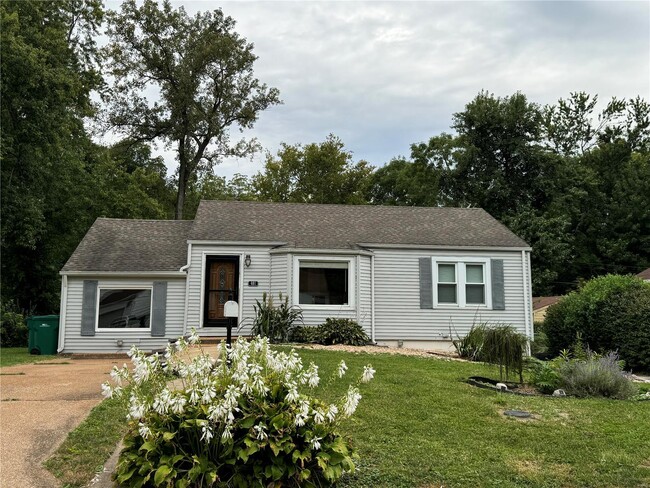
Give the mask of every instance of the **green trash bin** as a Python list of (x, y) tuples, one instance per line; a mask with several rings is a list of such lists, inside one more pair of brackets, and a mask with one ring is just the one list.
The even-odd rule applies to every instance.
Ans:
[(45, 316), (32, 316), (27, 319), (27, 323), (29, 332), (28, 343), (28, 349), (30, 354), (39, 355), (57, 355), (59, 322), (59, 315), (47, 315)]

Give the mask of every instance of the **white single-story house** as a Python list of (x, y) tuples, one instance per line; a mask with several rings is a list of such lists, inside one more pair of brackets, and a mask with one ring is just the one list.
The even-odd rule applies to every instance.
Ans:
[(201, 336), (225, 336), (224, 301), (235, 300), (239, 307), (239, 329), (233, 335), (250, 334), (256, 300), (262, 300), (264, 292), (277, 300), (280, 292), (303, 311), (305, 325), (317, 325), (330, 316), (358, 320), (373, 341), (385, 345), (438, 349), (449, 349), (451, 339), (466, 334), (474, 322), (509, 323), (533, 339), (530, 246), (480, 208), (425, 208), (391, 206), (270, 203), (230, 201), (201, 201), (194, 221), (97, 219), (61, 271), (62, 279), (59, 348), (60, 353), (124, 353), (133, 343), (145, 351), (163, 348), (168, 342), (196, 328)]

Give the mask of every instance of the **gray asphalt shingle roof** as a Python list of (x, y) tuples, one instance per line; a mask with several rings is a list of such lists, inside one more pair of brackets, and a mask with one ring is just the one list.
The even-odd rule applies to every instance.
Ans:
[(454, 208), (354, 205), (329, 205), (203, 200), (200, 204), (189, 236), (191, 240), (247, 241), (281, 241), (292, 247), (307, 248), (342, 249), (357, 247), (361, 243), (494, 247), (527, 247), (526, 243), (481, 208)]
[(62, 271), (177, 271), (187, 263), (187, 240), (224, 241), (277, 242), (289, 247), (317, 249), (356, 249), (361, 244), (372, 244), (464, 247), (529, 247), (526, 243), (481, 208), (446, 208), (351, 205), (327, 205), (203, 200), (200, 204), (194, 221), (133, 220), (98, 218), (65, 265)]
[(63, 268), (64, 271), (177, 271), (187, 263), (187, 237), (193, 221), (112, 219), (98, 218), (91, 227)]

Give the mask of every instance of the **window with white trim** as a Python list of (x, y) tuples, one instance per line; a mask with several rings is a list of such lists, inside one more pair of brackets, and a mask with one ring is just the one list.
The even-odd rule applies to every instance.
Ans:
[(299, 260), (298, 293), (298, 304), (303, 305), (349, 305), (350, 301), (349, 279), (350, 275), (350, 261), (319, 261)]
[(97, 329), (119, 329), (150, 328), (151, 311), (152, 303), (152, 291), (150, 288), (146, 289), (127, 289), (99, 288), (99, 296), (97, 318)]
[(434, 279), (434, 306), (467, 307), (486, 306), (491, 307), (489, 259), (469, 257), (446, 257), (439, 259), (432, 259)]

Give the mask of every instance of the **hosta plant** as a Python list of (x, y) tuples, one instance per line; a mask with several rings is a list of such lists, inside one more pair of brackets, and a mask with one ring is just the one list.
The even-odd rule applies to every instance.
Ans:
[[(361, 376), (338, 402), (328, 403), (313, 396), (312, 391), (320, 382), (318, 367), (313, 362), (306, 367), (294, 350), (288, 353), (271, 350), (268, 339), (258, 337), (250, 341), (239, 340), (231, 347), (221, 344), (215, 359), (201, 349), (194, 332), (187, 341), (181, 338), (175, 345), (168, 346), (164, 356), (156, 355), (147, 356), (135, 348), (130, 351), (133, 368), (114, 368), (111, 374), (113, 382), (102, 385), (106, 396), (121, 395), (128, 391), (130, 396), (129, 425), (115, 478), (122, 486), (207, 487), (316, 487), (333, 485), (345, 472), (353, 471), (355, 458), (350, 441), (339, 432), (340, 422), (354, 413), (361, 398), (359, 385), (373, 378), (374, 370), (368, 365)], [(199, 352), (192, 360), (186, 353), (189, 344), (198, 344)], [(342, 361), (336, 374), (339, 378), (345, 375), (347, 367)]]

